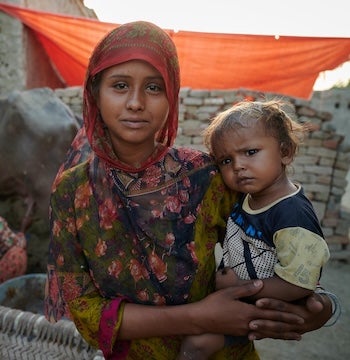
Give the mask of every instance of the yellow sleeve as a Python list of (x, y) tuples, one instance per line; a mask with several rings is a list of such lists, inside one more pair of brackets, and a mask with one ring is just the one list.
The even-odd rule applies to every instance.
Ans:
[(68, 305), (72, 319), (74, 322), (79, 332), (86, 341), (92, 346), (96, 348), (99, 348), (98, 340), (99, 328), (101, 313), (107, 301), (107, 298), (105, 302), (101, 301), (101, 296), (96, 292), (84, 295), (69, 301)]
[[(92, 346), (98, 349), (100, 345), (98, 341), (99, 337), (101, 316), (107, 303), (111, 301), (110, 299), (101, 300), (101, 297), (97, 291), (96, 292), (81, 296), (69, 302), (68, 304), (71, 316), (79, 332), (86, 341)], [(111, 351), (117, 339), (118, 333), (121, 325), (125, 303), (123, 300), (117, 308), (117, 314), (116, 316), (117, 320), (114, 324), (113, 335), (110, 342), (110, 349)]]
[(329, 250), (326, 241), (320, 236), (306, 229), (296, 227), (281, 229), (274, 234), (274, 242), (276, 249), (278, 261), (275, 267), (275, 273), (284, 280), (295, 285), (307, 289), (314, 290), (319, 280), (322, 268), (328, 260), (330, 256)]

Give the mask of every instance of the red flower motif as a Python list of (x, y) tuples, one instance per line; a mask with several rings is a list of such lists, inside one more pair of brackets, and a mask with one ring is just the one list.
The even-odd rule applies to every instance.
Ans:
[(187, 248), (190, 252), (192, 259), (196, 265), (198, 263), (198, 259), (195, 253), (195, 244), (193, 240), (192, 242), (191, 242), (185, 246), (187, 247)]
[(59, 220), (55, 220), (53, 223), (52, 232), (55, 237), (59, 236), (60, 232), (62, 229), (62, 222)]
[(57, 265), (59, 266), (63, 266), (64, 264), (64, 256), (61, 254), (59, 254), (56, 260)]
[(76, 235), (77, 232), (75, 220), (74, 218), (68, 218), (67, 221), (66, 230), (73, 235)]
[(190, 214), (189, 214), (184, 218), (184, 222), (187, 224), (191, 224), (195, 222), (196, 218), (191, 212)]
[(159, 281), (162, 282), (166, 280), (167, 278), (166, 271), (167, 273), (167, 265), (161, 259), (153, 250), (152, 252), (148, 257), (148, 261), (151, 268), (153, 272), (156, 276)]
[(139, 290), (137, 293), (137, 297), (142, 301), (148, 301), (149, 299), (149, 295), (147, 291), (147, 289), (142, 289), (144, 290)]
[(99, 207), (99, 212), (101, 220), (100, 221), (100, 226), (105, 229), (111, 229), (115, 220), (117, 219), (117, 212), (115, 206), (112, 201), (113, 200), (109, 198), (104, 201)]
[(84, 224), (90, 220), (89, 216), (88, 214), (84, 214), (84, 216), (82, 217), (77, 218), (76, 223), (77, 230), (80, 230)]
[(106, 254), (107, 246), (105, 241), (102, 241), (102, 239), (99, 239), (97, 244), (94, 250), (95, 254), (99, 257), (104, 256)]
[(165, 298), (159, 294), (158, 293), (154, 293), (156, 294), (153, 294), (153, 301), (155, 305), (165, 305), (166, 303)]
[(189, 195), (187, 190), (180, 190), (179, 193), (179, 198), (182, 203), (187, 203), (189, 200)]
[(140, 264), (138, 260), (134, 259), (131, 259), (130, 262), (129, 266), (130, 272), (135, 282), (137, 282), (141, 279), (145, 278), (145, 276), (144, 276), (147, 272), (143, 265)]
[(108, 268), (108, 271), (109, 275), (113, 276), (118, 279), (119, 275), (123, 269), (122, 263), (118, 260), (114, 260)]
[(167, 245), (171, 247), (172, 246), (173, 246), (175, 241), (175, 237), (173, 233), (167, 233), (166, 236), (165, 241)]
[(75, 198), (74, 203), (76, 208), (87, 208), (89, 205), (89, 200), (92, 193), (91, 187), (90, 187), (88, 182), (86, 182), (78, 187), (75, 194)]
[(157, 166), (151, 166), (145, 170), (146, 175), (144, 179), (144, 180), (147, 185), (147, 187), (152, 187), (157, 186), (161, 177), (161, 169)]
[(152, 217), (159, 218), (163, 218), (163, 214), (160, 210), (156, 209), (155, 209), (151, 211), (152, 215), (154, 216)]
[(167, 209), (171, 212), (176, 213), (180, 213), (182, 206), (182, 205), (178, 197), (173, 196), (169, 196), (165, 201), (165, 205)]
[(186, 188), (190, 188), (191, 186), (191, 182), (189, 178), (187, 177), (186, 176), (183, 180), (183, 184)]

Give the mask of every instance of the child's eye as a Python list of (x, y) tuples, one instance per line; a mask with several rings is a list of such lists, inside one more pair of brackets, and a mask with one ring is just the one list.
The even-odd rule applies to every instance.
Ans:
[(226, 159), (223, 159), (218, 162), (220, 166), (227, 165), (231, 163), (232, 161), (232, 160), (228, 158), (224, 158)]
[(251, 156), (257, 153), (258, 153), (259, 150), (257, 149), (250, 149), (246, 151), (246, 155), (249, 156)]

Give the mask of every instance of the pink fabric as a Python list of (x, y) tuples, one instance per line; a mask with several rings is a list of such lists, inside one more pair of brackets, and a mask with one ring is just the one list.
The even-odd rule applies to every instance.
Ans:
[(27, 253), (24, 248), (17, 246), (13, 246), (0, 260), (0, 283), (15, 277), (23, 275), (26, 273), (27, 265)]
[(118, 298), (111, 301), (107, 304), (103, 310), (100, 321), (99, 336), (99, 348), (103, 353), (106, 360), (120, 360), (125, 359), (127, 355), (130, 347), (130, 341), (118, 341), (113, 349), (110, 348), (110, 344), (112, 343), (114, 333), (118, 320), (119, 308), (122, 303), (126, 299), (122, 298)]
[(11, 229), (8, 224), (6, 220), (2, 217), (0, 217), (0, 283), (15, 277), (22, 275), (24, 275), (27, 269), (27, 260), (26, 239), (24, 233), (20, 232), (16, 232)]

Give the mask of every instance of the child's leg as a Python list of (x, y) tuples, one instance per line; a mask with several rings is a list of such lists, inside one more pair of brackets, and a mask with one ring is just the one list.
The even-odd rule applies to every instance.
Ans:
[(225, 341), (224, 335), (216, 334), (202, 334), (204, 335), (193, 336), (189, 336), (185, 337), (182, 343), (179, 355), (178, 354), (177, 360), (207, 360), (210, 356), (224, 347)]

